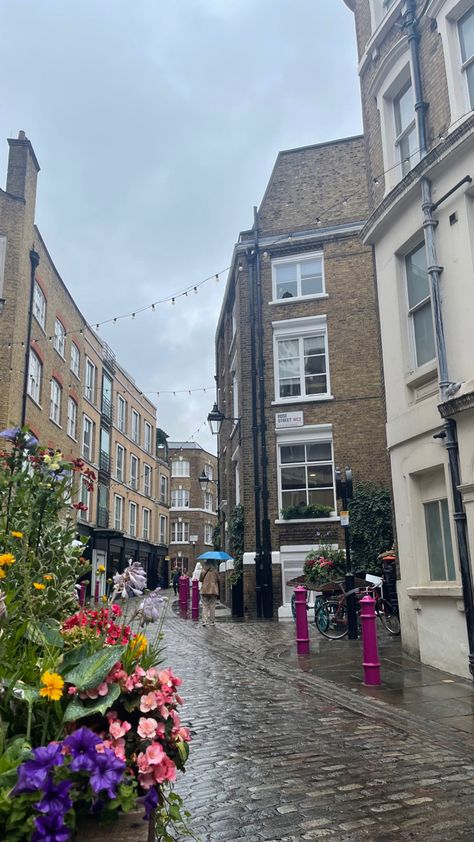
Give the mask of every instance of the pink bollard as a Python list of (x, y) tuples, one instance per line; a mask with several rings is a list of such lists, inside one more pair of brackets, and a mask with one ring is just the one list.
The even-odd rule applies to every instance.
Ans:
[(81, 582), (80, 585), (79, 602), (81, 607), (84, 607), (85, 603), (86, 595), (86, 586), (85, 582)]
[(309, 640), (309, 634), (306, 599), (307, 595), (307, 589), (303, 586), (297, 586), (294, 591), (295, 595), (296, 625), (296, 633), (297, 655), (306, 655), (310, 653)]
[(187, 577), (183, 576), (180, 576), (179, 581), (179, 601), (180, 611), (186, 611), (187, 607), (187, 590), (186, 592), (187, 584)]
[(98, 604), (99, 600), (99, 580), (97, 577), (95, 583), (94, 602), (96, 604)]
[(191, 611), (191, 615), (193, 620), (199, 620), (199, 583), (197, 579), (192, 581), (192, 588)]
[(360, 613), (362, 629), (364, 684), (368, 686), (381, 685), (380, 666), (376, 625), (375, 599), (367, 593), (361, 600), (361, 611)]

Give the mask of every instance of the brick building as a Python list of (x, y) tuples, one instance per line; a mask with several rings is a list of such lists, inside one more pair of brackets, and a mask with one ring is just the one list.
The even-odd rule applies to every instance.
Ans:
[[(238, 503), (244, 507), (244, 610), (253, 610), (268, 584), (258, 578), (259, 547), (271, 549), (274, 613), (289, 615), (291, 592), (285, 582), (301, 573), (306, 554), (314, 547), (327, 543), (343, 545), (335, 490), (334, 467), (351, 466), (356, 481), (370, 480), (387, 486), (389, 474), (385, 440), (383, 391), (371, 247), (362, 246), (358, 238), (367, 218), (364, 142), (361, 136), (280, 152), (252, 229), (241, 233), (235, 248), (216, 335), (216, 363), (219, 411), (226, 417), (219, 436), (219, 464), (221, 531), (225, 549), (230, 550), (228, 523)], [(269, 491), (265, 506), (265, 484)]]
[[(98, 475), (94, 491), (90, 493), (84, 483), (73, 493), (88, 509), (79, 513), (78, 532), (90, 538), (86, 553), (92, 561), (91, 589), (94, 593), (97, 567), (104, 563), (109, 575), (124, 566), (130, 558), (140, 560), (149, 571), (149, 584), (154, 587), (167, 572), (169, 471), (165, 454), (156, 445), (156, 407), (141, 393), (132, 377), (119, 365), (112, 350), (88, 325), (59, 274), (35, 223), (35, 209), (38, 163), (30, 142), (21, 131), (17, 139), (10, 139), (6, 191), (0, 190), (0, 377), (2, 395), (0, 406), (0, 428), (25, 423), (36, 434), (42, 445), (59, 448), (66, 458), (82, 458)], [(104, 590), (106, 578), (102, 575), (99, 586)], [(32, 296), (31, 319), (29, 315), (30, 292)]]
[(355, 15), (365, 136), (370, 215), (362, 233), (363, 243), (374, 245), (386, 393), (388, 447), (391, 460), (401, 579), (398, 587), (404, 648), (428, 663), (460, 675), (474, 672), (474, 605), (472, 559), (474, 544), (474, 371), (470, 339), (474, 309), (474, 245), (473, 222), (474, 130), (474, 0), (344, 0)]
[[(172, 565), (178, 566), (181, 570), (192, 572), (196, 561), (200, 554), (213, 549), (213, 537), (217, 522), (217, 461), (216, 456), (202, 449), (198, 443), (170, 441), (168, 445), (169, 459), (171, 471), (170, 545), (169, 550)], [(204, 492), (201, 488), (198, 478), (204, 473), (210, 481), (208, 491)]]

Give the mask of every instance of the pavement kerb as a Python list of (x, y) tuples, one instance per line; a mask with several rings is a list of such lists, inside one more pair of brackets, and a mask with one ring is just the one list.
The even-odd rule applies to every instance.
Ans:
[[(467, 742), (468, 735), (463, 736), (449, 726), (408, 713), (378, 699), (367, 699), (344, 687), (328, 680), (304, 673), (297, 665), (285, 663), (284, 665), (268, 659), (260, 660), (250, 648), (245, 649), (241, 644), (238, 653), (235, 646), (224, 640), (225, 632), (225, 624), (219, 624), (212, 637), (203, 635), (200, 627), (193, 626), (189, 629), (190, 621), (174, 618), (185, 630), (193, 633), (187, 635), (187, 641), (196, 648), (202, 648), (203, 644), (217, 656), (224, 657), (248, 669), (250, 657), (255, 669), (274, 678), (280, 678), (287, 681), (289, 671), (293, 678), (298, 680), (298, 685), (318, 694), (320, 698), (331, 704), (336, 704), (349, 711), (372, 720), (376, 717), (378, 721), (390, 728), (399, 730), (409, 735), (414, 733), (430, 742), (435, 742), (437, 748), (444, 748), (450, 751), (458, 751), (462, 756), (474, 759), (474, 746)], [(304, 665), (304, 656), (299, 663)]]

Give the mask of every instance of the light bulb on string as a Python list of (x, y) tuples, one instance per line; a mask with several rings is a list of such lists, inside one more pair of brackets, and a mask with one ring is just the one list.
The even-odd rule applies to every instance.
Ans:
[(131, 318), (134, 319), (135, 319), (135, 315), (136, 315), (134, 311), (131, 315)]
[(216, 282), (219, 282), (219, 275), (220, 274), (216, 273), (215, 278)]
[(175, 299), (176, 298), (172, 297), (171, 304), (174, 305), (175, 305)]
[(197, 294), (198, 290), (196, 286), (194, 286), (194, 293)]

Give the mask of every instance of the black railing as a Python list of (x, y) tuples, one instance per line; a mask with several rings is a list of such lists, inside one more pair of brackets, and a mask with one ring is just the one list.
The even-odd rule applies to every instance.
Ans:
[(111, 470), (111, 462), (109, 454), (103, 451), (100, 451), (99, 458), (99, 470), (106, 474), (110, 474)]
[(99, 506), (98, 509), (97, 525), (102, 528), (108, 528), (109, 522), (109, 516), (108, 509), (104, 507)]
[(105, 419), (112, 421), (112, 402), (108, 398), (103, 395), (101, 402), (101, 412)]

